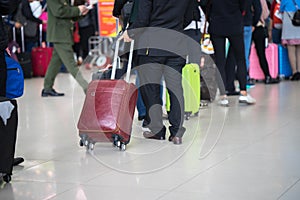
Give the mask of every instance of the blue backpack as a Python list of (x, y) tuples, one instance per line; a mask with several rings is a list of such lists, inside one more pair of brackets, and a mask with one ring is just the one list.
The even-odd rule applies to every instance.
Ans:
[(7, 66), (7, 72), (6, 91), (6, 97), (9, 98), (15, 98), (19, 97), (23, 95), (24, 87), (24, 80), (23, 71), (21, 66), (18, 62), (13, 59), (6, 53), (5, 54), (5, 58)]

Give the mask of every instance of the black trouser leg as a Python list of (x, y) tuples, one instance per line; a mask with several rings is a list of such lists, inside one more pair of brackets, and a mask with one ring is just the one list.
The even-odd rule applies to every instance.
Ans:
[(7, 72), (6, 62), (5, 60), (4, 51), (1, 51), (0, 54), (0, 96), (1, 96), (5, 97), (6, 95), (6, 88)]
[(265, 49), (265, 28), (261, 26), (260, 27), (256, 27), (252, 35), (253, 40), (255, 45), (255, 47), (259, 60), (259, 61), (261, 68), (262, 69), (265, 76), (270, 76), (268, 63), (266, 58)]
[(242, 91), (246, 91), (247, 75), (247, 70), (244, 50), (245, 52), (244, 44), (243, 33), (240, 33), (242, 34), (231, 36), (229, 36), (228, 39), (232, 48), (236, 62), (237, 68), (237, 76), (239, 83), (241, 92)]

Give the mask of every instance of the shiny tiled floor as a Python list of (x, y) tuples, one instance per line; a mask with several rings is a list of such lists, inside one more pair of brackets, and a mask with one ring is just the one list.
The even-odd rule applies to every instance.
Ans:
[(251, 95), (257, 99), (257, 104), (253, 106), (238, 105), (237, 97), (230, 97), (231, 104), (229, 108), (220, 107), (214, 103), (210, 104), (207, 108), (200, 110), (200, 115), (185, 122), (186, 132), (183, 145), (176, 146), (166, 141), (152, 141), (143, 139), (140, 124), (136, 118), (133, 125), (133, 137), (125, 152), (121, 152), (110, 144), (97, 143), (93, 152), (88, 152), (78, 145), (79, 139), (76, 126), (84, 99), (84, 94), (69, 74), (58, 74), (55, 89), (66, 93), (66, 97), (50, 98), (41, 98), (40, 93), (42, 88), (43, 78), (34, 78), (26, 80), (25, 85), (26, 89), (24, 96), (19, 99), (19, 124), (16, 154), (25, 158), (25, 162), (14, 168), (11, 184), (2, 184), (0, 190), (0, 200), (40, 200), (44, 199), (59, 200), (131, 199), (144, 200), (172, 200), (176, 199), (193, 200), (271, 200), (275, 199), (286, 200), (300, 200), (300, 108), (299, 104), (300, 94), (300, 82), (284, 81), (277, 85), (256, 84), (256, 87), (250, 90)]

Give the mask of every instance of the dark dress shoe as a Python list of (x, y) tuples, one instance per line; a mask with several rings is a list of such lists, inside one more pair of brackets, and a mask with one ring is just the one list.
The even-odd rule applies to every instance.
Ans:
[(173, 143), (177, 145), (182, 144), (182, 138), (180, 137), (173, 137), (173, 140), (172, 138)]
[(43, 89), (42, 92), (41, 96), (43, 97), (52, 96), (64, 96), (64, 93), (59, 93), (54, 90), (55, 89), (47, 90)]
[(141, 116), (138, 116), (138, 121), (141, 121), (145, 119), (145, 115)]
[(290, 80), (293, 81), (295, 81), (300, 80), (300, 72), (297, 72), (293, 74)]
[(269, 76), (268, 75), (265, 79), (265, 84), (274, 84), (279, 83), (279, 79), (276, 79)]
[(165, 140), (165, 136), (160, 136), (156, 134), (151, 133), (153, 132), (145, 131), (143, 134), (143, 136), (147, 139), (152, 139), (161, 140)]
[(20, 157), (15, 157), (17, 158), (14, 158), (13, 162), (13, 166), (16, 166), (22, 163), (23, 161), (24, 163), (24, 158)]

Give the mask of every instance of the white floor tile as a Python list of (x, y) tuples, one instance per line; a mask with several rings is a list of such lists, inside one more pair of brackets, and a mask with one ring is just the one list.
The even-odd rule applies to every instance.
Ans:
[[(182, 145), (177, 146), (168, 141), (154, 141), (144, 139), (142, 135), (141, 122), (137, 120), (137, 113), (134, 121), (131, 141), (124, 152), (114, 147), (109, 143), (96, 143), (94, 151), (88, 153), (85, 148), (79, 146), (79, 139), (77, 125), (84, 99), (83, 91), (69, 74), (59, 74), (55, 82), (55, 90), (66, 93), (65, 97), (41, 98), (41, 91), (43, 87), (43, 78), (25, 79), (25, 95), (18, 100), (19, 109), (19, 122), (16, 152), (16, 156), (21, 156), (25, 158), (25, 162), (14, 168), (11, 184), (1, 183), (0, 192), (0, 200), (34, 200), (49, 199), (53, 200), (118, 199), (155, 199), (168, 200), (179, 199), (194, 200), (198, 199), (217, 200), (238, 200), (299, 199), (299, 191), (300, 166), (299, 157), (300, 147), (299, 124), (300, 119), (299, 92), (300, 82), (283, 81), (279, 84), (269, 85), (257, 83), (255, 87), (249, 91), (257, 100), (257, 104), (252, 106), (246, 106), (238, 104), (238, 97), (230, 97), (230, 107), (226, 108), (218, 106), (215, 101), (206, 108), (201, 109), (198, 116), (193, 116), (183, 124), (187, 129)], [(85, 76), (91, 75), (86, 71)]]

